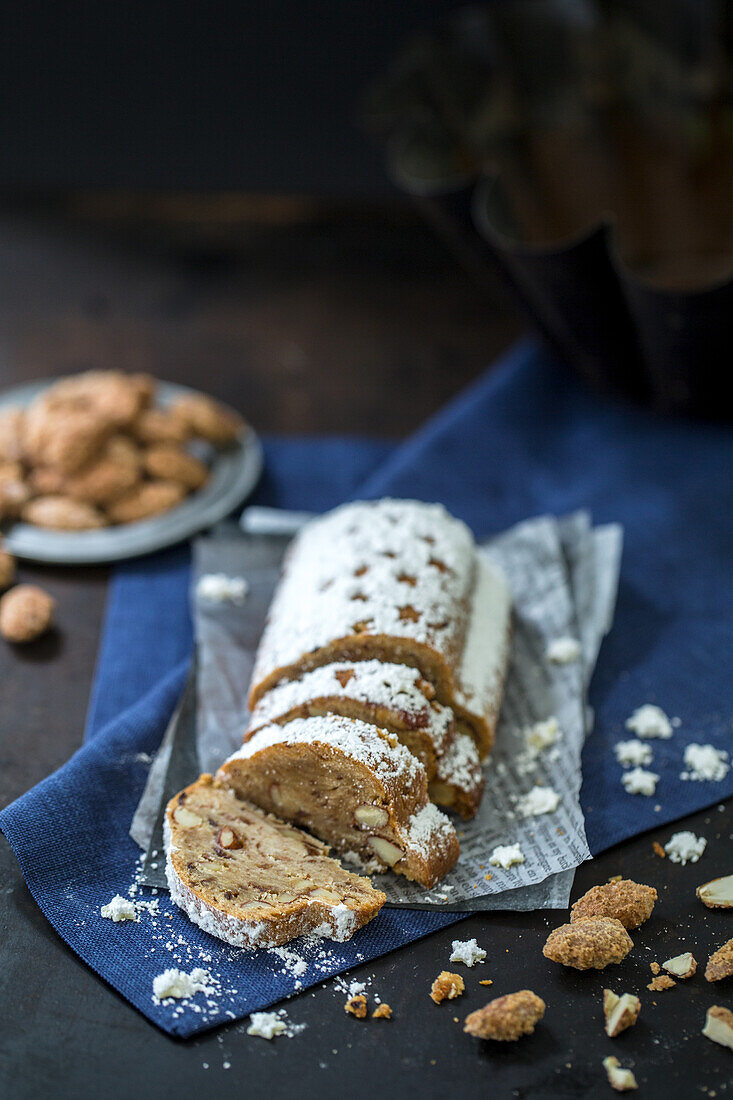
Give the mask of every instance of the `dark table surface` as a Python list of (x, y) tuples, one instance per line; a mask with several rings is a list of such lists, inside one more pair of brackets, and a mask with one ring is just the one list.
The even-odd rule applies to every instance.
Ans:
[[(574, 896), (618, 873), (656, 886), (661, 895), (653, 919), (633, 936), (637, 948), (621, 966), (602, 973), (565, 970), (541, 957), (547, 930), (566, 919), (563, 913), (480, 915), (351, 972), (393, 1007), (394, 1021), (359, 1021), (343, 1013), (344, 996), (330, 982), (289, 1002), (289, 1017), (308, 1026), (294, 1038), (266, 1042), (247, 1036), (244, 1022), (183, 1042), (163, 1035), (85, 967), (56, 935), (30, 897), (8, 845), (0, 837), (0, 1097), (316, 1097), (320, 1096), (599, 1097), (612, 1095), (600, 1062), (609, 1053), (634, 1068), (642, 1096), (727, 1096), (733, 1077), (733, 1054), (699, 1036), (707, 1007), (715, 1002), (731, 1007), (731, 982), (714, 988), (701, 977), (707, 955), (733, 933), (733, 915), (705, 910), (694, 898), (696, 884), (731, 871), (731, 809), (716, 808), (624, 844), (578, 869)], [(506, 346), (518, 328), (494, 295), (476, 288), (420, 226), (403, 213), (322, 216), (300, 203), (274, 202), (255, 228), (237, 203), (204, 217), (198, 204), (141, 202), (109, 196), (56, 205), (41, 214), (0, 207), (0, 386), (96, 364), (149, 368), (162, 377), (204, 387), (238, 406), (264, 431), (351, 431), (396, 436), (407, 434)], [(4, 805), (64, 762), (80, 743), (105, 601), (107, 570), (22, 567), (21, 576), (45, 585), (58, 600), (59, 632), (24, 650), (0, 646), (0, 804)], [(463, 1017), (494, 995), (530, 987), (547, 1001), (547, 1015), (533, 1036), (515, 1044), (484, 1044), (461, 1033)], [(463, 973), (468, 991), (461, 999), (436, 1006), (427, 998), (431, 981), (448, 963), (451, 939), (475, 937), (488, 953), (486, 964)], [(640, 994), (643, 1008), (638, 1026), (612, 1041), (603, 1032), (601, 1000), (603, 986)], [(690, 949), (702, 967), (696, 977), (662, 993), (648, 993), (649, 964)], [(680, 826), (709, 838), (701, 863), (682, 868), (653, 854), (652, 839), (664, 841)]]

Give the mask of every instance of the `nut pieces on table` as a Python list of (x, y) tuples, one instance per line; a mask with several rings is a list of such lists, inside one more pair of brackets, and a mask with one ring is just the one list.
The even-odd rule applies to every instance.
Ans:
[(478, 1038), (499, 1041), (515, 1041), (525, 1035), (531, 1034), (544, 1015), (546, 1008), (545, 1002), (530, 990), (522, 990), (515, 993), (502, 996), (491, 1001), (482, 1008), (470, 1013), (465, 1020), (464, 1032)]
[(574, 903), (571, 909), (571, 923), (588, 918), (604, 917), (615, 918), (627, 929), (637, 928), (650, 917), (657, 899), (657, 889), (626, 879), (615, 881), (593, 887)]
[(563, 925), (551, 932), (543, 949), (543, 954), (548, 958), (565, 966), (581, 970), (592, 969), (603, 969), (608, 965), (620, 963), (633, 947), (633, 942), (621, 922), (615, 918), (601, 917), (578, 919), (572, 923)]

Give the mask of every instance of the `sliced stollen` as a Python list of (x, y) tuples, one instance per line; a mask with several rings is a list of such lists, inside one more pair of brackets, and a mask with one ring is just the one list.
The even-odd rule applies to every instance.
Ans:
[(386, 895), (372, 887), (369, 880), (348, 872), (329, 856), (326, 844), (238, 799), (226, 785), (205, 774), (197, 781), (178, 794), (168, 803), (164, 824), (167, 878), (172, 900), (203, 930), (235, 946), (249, 948), (281, 945), (305, 933), (343, 941), (378, 914)]
[(390, 869), (430, 888), (455, 865), (460, 851), (453, 824), (427, 799), (427, 778), (423, 765), (401, 744), (395, 735), (358, 720), (330, 714), (320, 717), (295, 719), (283, 726), (273, 725), (260, 729), (218, 772), (218, 778), (230, 786), (237, 796), (308, 829), (346, 857), (365, 864), (370, 871)]
[(435, 691), (416, 668), (370, 660), (361, 662), (337, 662), (305, 673), (301, 679), (282, 682), (263, 696), (252, 714), (244, 740), (248, 740), (264, 725), (275, 723), (282, 725), (297, 717), (319, 716), (332, 713), (372, 723), (394, 734), (425, 767), (431, 800), (468, 818), (475, 815), (483, 793), (484, 779), (477, 749), (470, 735), (456, 731), (452, 710), (435, 701)]
[(471, 531), (439, 505), (388, 499), (346, 505), (306, 525), (290, 546), (257, 654), (249, 698), (251, 710), (280, 681), (297, 679), (310, 670), (339, 661), (377, 660), (416, 667), (435, 690), (437, 701), (450, 707), (474, 738), (483, 756), (490, 750), (500, 704), (507, 659), (510, 625), (510, 596), (502, 573), (477, 552)]
[(484, 790), (485, 778), (477, 747), (473, 739), (469, 734), (458, 732), (454, 736), (445, 753), (438, 759), (436, 776), (429, 782), (429, 796), (432, 801), (459, 814), (465, 819), (473, 818), (479, 809)]
[(283, 682), (263, 695), (251, 716), (245, 736), (247, 741), (263, 726), (274, 723), (281, 725), (297, 717), (319, 716), (334, 713), (372, 723), (392, 733), (423, 763), (429, 781), (437, 774), (438, 760), (448, 749), (454, 736), (453, 711), (435, 701), (435, 691), (416, 668), (373, 660), (361, 662), (338, 662), (306, 672), (300, 679)]

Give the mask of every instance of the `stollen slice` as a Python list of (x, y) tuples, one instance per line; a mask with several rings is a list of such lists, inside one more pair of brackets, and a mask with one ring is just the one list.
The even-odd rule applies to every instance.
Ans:
[(343, 942), (376, 916), (386, 899), (382, 892), (373, 888), (369, 880), (349, 872), (328, 855), (328, 847), (317, 839), (239, 799), (228, 786), (208, 775), (204, 776), (172, 798), (167, 807), (165, 821), (166, 874), (172, 900), (203, 930), (237, 947), (252, 948), (282, 945), (305, 933)]
[(460, 851), (453, 824), (428, 800), (426, 771), (420, 762), (401, 744), (395, 735), (359, 720), (330, 714), (324, 716), (295, 719), (282, 726), (276, 724), (262, 728), (218, 771), (218, 778), (230, 786), (237, 796), (308, 830), (336, 849), (343, 857), (366, 866), (370, 872), (389, 869), (429, 888), (441, 879), (455, 864)]

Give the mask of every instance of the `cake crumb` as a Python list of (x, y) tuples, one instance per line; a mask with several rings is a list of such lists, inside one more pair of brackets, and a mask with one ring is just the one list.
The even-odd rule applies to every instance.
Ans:
[(652, 845), (653, 851), (658, 857), (663, 859), (666, 858), (666, 852), (663, 846), (659, 842), (655, 840)]
[(650, 963), (650, 969), (654, 975), (658, 975), (661, 971), (661, 967), (659, 963), (655, 961)]
[(666, 990), (675, 986), (676, 983), (669, 975), (661, 974), (653, 978), (652, 982), (647, 985), (647, 989), (654, 992)]
[(190, 973), (174, 968), (168, 968), (153, 979), (153, 990), (154, 1000), (163, 1001), (169, 999), (186, 999), (194, 996), (200, 992), (209, 993), (213, 991), (210, 976), (207, 971), (201, 968), (194, 968)]
[(387, 1003), (380, 1003), (372, 1014), (372, 1019), (393, 1019), (393, 1014), (391, 1008)]
[(363, 994), (359, 994), (348, 999), (344, 1006), (344, 1010), (349, 1014), (359, 1019), (364, 1019), (367, 1015), (367, 997)]
[(205, 574), (199, 577), (196, 586), (196, 596), (202, 601), (221, 604), (229, 603), (239, 606), (244, 602), (249, 588), (247, 581), (242, 577), (230, 577), (223, 573), (216, 574)]
[(705, 975), (706, 980), (710, 982), (716, 981), (733, 976), (733, 939), (731, 939), (711, 955), (706, 966)]
[(493, 980), (489, 979), (483, 979), (485, 980), (480, 980), (478, 984), (484, 986), (489, 986), (493, 984)]
[(454, 999), (463, 993), (465, 989), (465, 985), (461, 976), (444, 970), (438, 976), (432, 984), (431, 989), (430, 996), (434, 1003), (439, 1004), (448, 999)]

